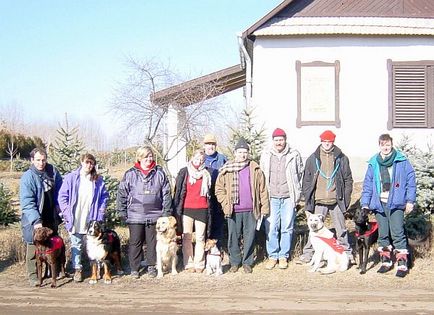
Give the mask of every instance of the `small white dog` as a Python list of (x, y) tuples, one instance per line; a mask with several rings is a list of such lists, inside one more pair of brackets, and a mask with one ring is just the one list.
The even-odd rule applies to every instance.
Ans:
[[(349, 264), (349, 257), (345, 252), (343, 247), (337, 243), (337, 241), (332, 232), (324, 226), (324, 216), (322, 215), (311, 214), (308, 212), (307, 224), (309, 229), (309, 237), (314, 250), (314, 254), (309, 264), (312, 268), (309, 272), (314, 272), (319, 271), (323, 274), (329, 274), (338, 271), (347, 271)], [(327, 262), (327, 266), (320, 269), (321, 261), (324, 260)]]
[(163, 277), (163, 269), (165, 270), (171, 267), (171, 275), (179, 274), (176, 269), (177, 263), (177, 253), (178, 245), (177, 247), (176, 224), (176, 219), (172, 216), (167, 217), (160, 217), (157, 221), (156, 225), (157, 241), (156, 247), (157, 261), (156, 263), (157, 267), (157, 277), (159, 278)]
[(206, 262), (206, 274), (209, 275), (214, 274), (215, 276), (219, 276), (223, 274), (222, 267), (222, 254), (217, 245), (217, 240), (215, 239), (209, 239), (206, 241), (205, 248), (204, 247), (206, 253), (207, 251)]

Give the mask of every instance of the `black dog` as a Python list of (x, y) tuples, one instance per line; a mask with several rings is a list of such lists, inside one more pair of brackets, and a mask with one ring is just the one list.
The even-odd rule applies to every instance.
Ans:
[(354, 217), (355, 227), (357, 240), (356, 247), (359, 258), (359, 264), (360, 274), (365, 274), (367, 269), (367, 265), (370, 248), (373, 244), (377, 242), (378, 236), (378, 227), (377, 222), (369, 222), (368, 216), (369, 212), (369, 209), (365, 209), (357, 208)]
[(93, 284), (97, 283), (100, 265), (104, 266), (104, 283), (108, 284), (112, 282), (112, 278), (109, 263), (112, 263), (116, 268), (118, 276), (119, 275), (123, 274), (121, 263), (121, 246), (119, 237), (115, 231), (109, 229), (105, 229), (101, 223), (97, 221), (91, 221), (88, 226), (86, 238), (86, 247), (88, 256), (91, 263), (91, 277), (89, 283)]

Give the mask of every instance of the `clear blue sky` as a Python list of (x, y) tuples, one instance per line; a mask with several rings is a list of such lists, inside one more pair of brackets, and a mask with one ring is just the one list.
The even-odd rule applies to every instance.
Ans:
[(86, 1), (54, 0), (0, 0), (0, 105), (17, 104), (24, 108), (26, 121), (41, 119), (61, 121), (65, 112), (76, 118), (89, 115), (101, 120), (103, 128), (109, 133), (110, 116), (104, 114), (117, 83), (125, 79), (127, 68), (125, 64), (126, 56), (142, 59), (156, 58), (164, 63), (168, 62), (183, 75), (193, 77), (215, 71), (239, 63), (239, 57), (236, 34), (245, 30), (279, 4), (282, 0), (175, 0), (171, 1), (145, 0), (90, 0)]

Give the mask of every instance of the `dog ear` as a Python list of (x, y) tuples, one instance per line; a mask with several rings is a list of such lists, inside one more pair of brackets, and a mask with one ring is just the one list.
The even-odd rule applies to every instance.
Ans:
[(172, 216), (169, 216), (168, 219), (169, 219), (169, 223), (171, 227), (175, 228), (177, 224), (176, 218)]
[(321, 214), (318, 214), (318, 216), (323, 223), (325, 220), (325, 216)]
[(47, 239), (53, 235), (53, 230), (47, 227), (45, 227), (44, 230), (45, 238)]

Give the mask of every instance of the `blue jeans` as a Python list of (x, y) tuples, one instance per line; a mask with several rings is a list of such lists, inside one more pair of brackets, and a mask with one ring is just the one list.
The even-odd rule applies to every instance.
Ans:
[(72, 257), (71, 257), (73, 269), (82, 269), (82, 259), (83, 239), (85, 234), (81, 234), (77, 233), (73, 234), (70, 233), (71, 247), (71, 253)]
[[(228, 243), (229, 259), (231, 266), (238, 266), (241, 264), (251, 266), (253, 265), (255, 232), (256, 226), (256, 220), (252, 211), (248, 212), (233, 213), (231, 218), (227, 218), (228, 226)], [(243, 256), (241, 253), (239, 242), (242, 235), (243, 239)]]
[(405, 234), (404, 229), (404, 211), (400, 209), (396, 209), (392, 210), (387, 207), (385, 203), (383, 203), (384, 213), (376, 213), (376, 219), (378, 223), (378, 233), (379, 231), (378, 243), (379, 247), (386, 247), (392, 245), (389, 236), (390, 234), (394, 248), (402, 250), (407, 248), (407, 243)]
[(289, 259), (295, 220), (295, 203), (289, 198), (270, 198), (270, 216), (266, 219), (265, 224), (266, 233), (267, 237), (266, 242), (267, 253), (269, 258), (277, 260), (281, 258)]

